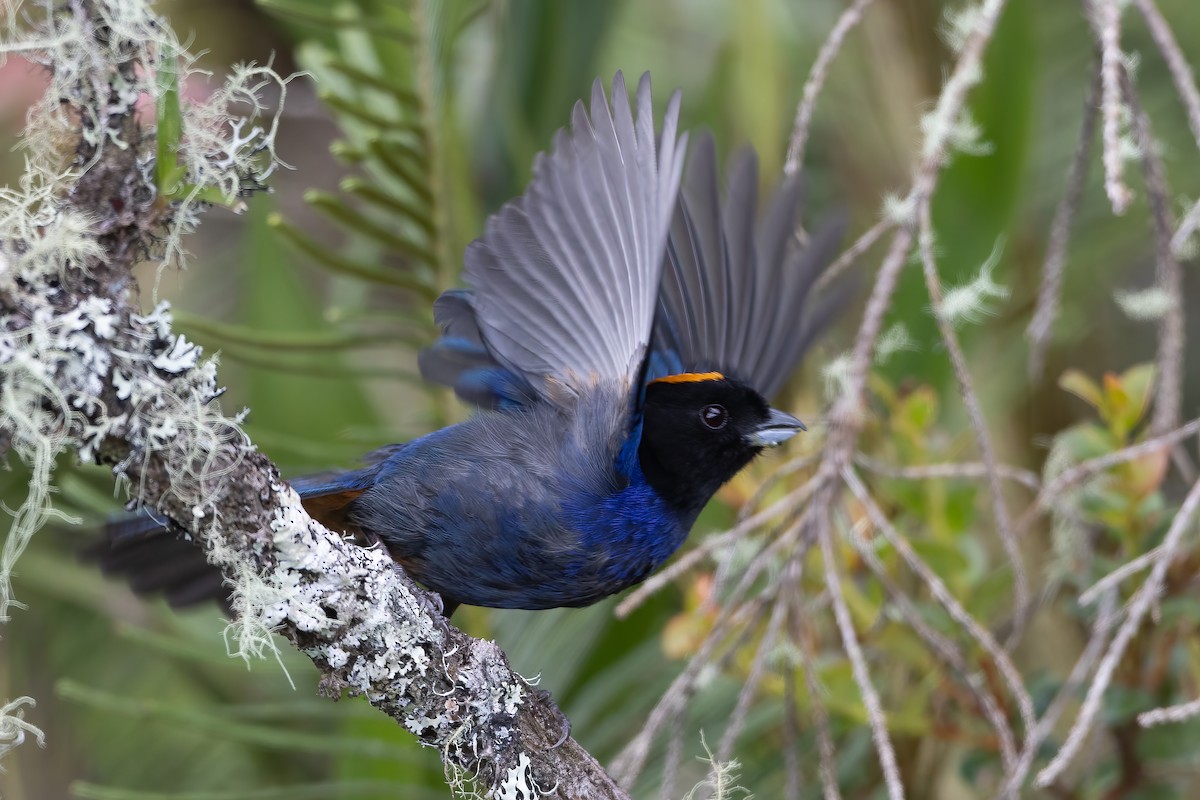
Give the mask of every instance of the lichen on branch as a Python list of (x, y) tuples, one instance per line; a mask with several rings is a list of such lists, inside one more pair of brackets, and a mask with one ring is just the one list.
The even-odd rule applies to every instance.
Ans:
[[(217, 363), (173, 330), (167, 305), (142, 313), (130, 268), (144, 260), (178, 264), (184, 237), (214, 203), (238, 210), (243, 196), (263, 188), (279, 161), (273, 147), (278, 120), (259, 98), (264, 83), (288, 84), (268, 67), (240, 67), (202, 104), (183, 103), (179, 85), (192, 71), (192, 60), (148, 3), (128, 0), (44, 0), (11, 10), (0, 21), (0, 55), (18, 55), (49, 70), (49, 89), (31, 111), (22, 139), (28, 168), (20, 187), (0, 192), (0, 443), (31, 466), (32, 482), (5, 545), (0, 572), (0, 614), (15, 604), (8, 581), (15, 558), (40, 526), (57, 513), (51, 504), (53, 464), (62, 451), (112, 468), (134, 499), (168, 517), (179, 534), (192, 537), (229, 580), (236, 618), (227, 638), (243, 657), (275, 648), (276, 632), (307, 654), (323, 672), (322, 692), (361, 694), (441, 754), (453, 785), (469, 782), (493, 797), (533, 797), (556, 785), (569, 796), (625, 797), (589, 754), (566, 736), (566, 722), (546, 696), (530, 690), (494, 643), (469, 638), (443, 620), (436, 600), (415, 585), (381, 550), (363, 548), (313, 522), (275, 468), (220, 408)], [(4, 717), (15, 741), (36, 730), (16, 713)]]

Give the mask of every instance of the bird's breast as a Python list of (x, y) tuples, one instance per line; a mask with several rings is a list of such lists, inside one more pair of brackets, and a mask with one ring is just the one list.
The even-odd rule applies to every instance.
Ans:
[(596, 501), (590, 508), (574, 509), (568, 524), (578, 531), (583, 552), (587, 556), (579, 562), (579, 570), (608, 585), (612, 594), (637, 583), (659, 568), (680, 546), (687, 537), (691, 521), (682, 519), (638, 474), (624, 488)]

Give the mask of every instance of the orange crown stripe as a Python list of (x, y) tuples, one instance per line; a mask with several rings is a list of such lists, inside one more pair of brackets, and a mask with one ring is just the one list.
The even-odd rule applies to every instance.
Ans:
[(702, 373), (684, 373), (668, 376), (654, 380), (652, 383), (684, 383), (722, 380), (726, 377), (721, 373), (717, 372), (706, 372)]

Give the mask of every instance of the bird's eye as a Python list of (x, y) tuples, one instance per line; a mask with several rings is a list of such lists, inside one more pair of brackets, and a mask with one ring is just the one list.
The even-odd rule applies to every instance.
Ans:
[(717, 404), (713, 404), (704, 407), (701, 412), (701, 418), (706, 427), (713, 430), (718, 430), (723, 428), (727, 424), (729, 416), (727, 411), (724, 406)]

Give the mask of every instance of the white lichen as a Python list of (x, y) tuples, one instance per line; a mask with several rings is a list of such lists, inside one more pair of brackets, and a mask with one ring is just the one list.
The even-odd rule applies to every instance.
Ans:
[(72, 442), (71, 431), (79, 416), (78, 401), (71, 403), (57, 380), (64, 364), (70, 364), (71, 377), (91, 388), (96, 389), (96, 378), (79, 364), (96, 362), (95, 351), (82, 331), (55, 319), (49, 308), (41, 308), (32, 318), (28, 326), (0, 333), (0, 432), (8, 436), (12, 450), (30, 467), (30, 478), (25, 499), (15, 511), (4, 503), (3, 509), (14, 518), (0, 556), (0, 622), (9, 620), (11, 607), (20, 607), (12, 592), (11, 577), (15, 564), (36, 531), (52, 518), (66, 518), (51, 505), (51, 479), (56, 457)]
[(886, 220), (899, 227), (910, 227), (916, 220), (916, 197), (911, 193), (902, 197), (893, 193), (886, 193), (883, 198), (882, 215)]
[(1119, 289), (1114, 292), (1114, 300), (1126, 316), (1135, 321), (1154, 321), (1162, 319), (1165, 315), (1175, 307), (1178, 300), (1169, 292), (1157, 286), (1152, 286), (1142, 290), (1130, 291)]
[[(217, 202), (239, 212), (244, 209), (241, 197), (262, 188), (277, 168), (292, 168), (277, 155), (275, 142), (289, 84), (301, 74), (282, 76), (270, 66), (251, 64), (233, 66), (229, 76), (206, 100), (182, 106), (182, 137), (178, 154), (179, 162), (186, 170), (177, 195), (176, 224), (168, 231), (163, 243), (160, 265), (183, 264), (187, 258), (181, 239), (198, 224), (198, 215), (215, 197)], [(190, 79), (208, 79), (208, 73), (191, 68), (191, 57), (186, 56), (187, 66), (180, 74), (181, 88)], [(272, 110), (263, 99), (271, 88), (276, 89), (277, 99)]]
[[(954, 94), (949, 83), (943, 89), (933, 110), (921, 117), (920, 126), (923, 137), (921, 152), (922, 160), (944, 164), (948, 162), (951, 150), (956, 149), (969, 154), (983, 155), (991, 151), (991, 145), (981, 141), (982, 131), (966, 109), (952, 104), (947, 100)], [(960, 69), (954, 74), (952, 81), (967, 88), (974, 86), (983, 78), (982, 70), (976, 62), (968, 66), (960, 65)]]
[[(832, 402), (844, 397), (849, 390), (852, 365), (852, 355), (848, 351), (840, 354), (826, 363), (821, 372), (826, 400)], [(912, 351), (919, 349), (903, 323), (896, 322), (877, 339), (873, 364), (881, 367), (899, 352)]]
[(852, 358), (850, 352), (843, 352), (826, 363), (821, 372), (826, 400), (831, 403), (845, 396), (849, 391), (852, 368)]
[(876, 355), (875, 362), (880, 365), (885, 364), (891, 357), (900, 352), (919, 350), (916, 342), (909, 333), (907, 327), (901, 322), (896, 322), (887, 329), (879, 338), (876, 348)]
[(532, 763), (526, 753), (522, 752), (518, 756), (516, 764), (507, 770), (501, 782), (492, 791), (491, 796), (497, 800), (534, 800), (556, 794), (556, 787), (551, 787), (544, 789), (538, 786), (532, 774)]
[(32, 736), (39, 746), (44, 747), (46, 743), (45, 736), (41, 729), (25, 720), (23, 706), (35, 707), (36, 703), (34, 699), (27, 696), (22, 696), (10, 701), (0, 708), (0, 758), (4, 757), (8, 752), (23, 744), (28, 736)]
[[(46, 1), (8, 4), (0, 21), (0, 64), (13, 54), (47, 67), (48, 88), (30, 110), (20, 141), (26, 166), (18, 188), (0, 188), (0, 288), (15, 288), (18, 280), (48, 301), (59, 282), (71, 269), (85, 274), (105, 255), (97, 236), (98, 218), (67, 205), (69, 189), (111, 147), (134, 152), (147, 199), (154, 196), (152, 140), (123, 141), (120, 119), (137, 114), (140, 100), (160, 96), (158, 72), (163, 65), (192, 61), (149, 3), (108, 1), (88, 5), (88, 14), (73, 13), (64, 3)], [(196, 367), (199, 351), (181, 338), (171, 338), (165, 308), (129, 322), (153, 339), (169, 339), (170, 347), (155, 347), (149, 365), (129, 351), (114, 365), (109, 343), (122, 323), (103, 298), (90, 298), (64, 314), (49, 302), (24, 310), (25, 323), (10, 320), (0, 335), (0, 429), (12, 439), (12, 449), (32, 469), (29, 490), (15, 517), (0, 560), (0, 619), (6, 619), (14, 601), (9, 580), (13, 566), (35, 531), (58, 514), (50, 504), (52, 464), (66, 447), (76, 447), (84, 461), (95, 459), (97, 447), (109, 436), (128, 436), (147, 445), (144, 454), (171, 446), (188, 424), (186, 410), (205, 405), (216, 395), (212, 369), (173, 387), (169, 377)], [(232, 202), (243, 180), (263, 180), (278, 163), (273, 145), (277, 116), (264, 127), (247, 122), (264, 109), (252, 96), (273, 75), (268, 68), (242, 68), (204, 104), (182, 105), (183, 133), (178, 156), (187, 168), (187, 180), (199, 188), (215, 188)], [(178, 251), (179, 236), (194, 223), (199, 202), (179, 201), (173, 225), (142, 242), (152, 252), (158, 240), (164, 264)], [(99, 396), (110, 381), (116, 384), (119, 397), (146, 413), (106, 418)], [(80, 139), (95, 149), (91, 164), (73, 167), (63, 159)], [(248, 105), (250, 117), (234, 115), (237, 104)]]
[[(71, 293), (68, 287), (122, 266), (102, 246), (123, 231), (125, 252), (148, 253), (163, 265), (183, 260), (182, 238), (212, 202), (237, 208), (241, 194), (258, 187), (281, 162), (273, 150), (279, 117), (258, 98), (269, 83), (285, 95), (288, 82), (266, 67), (241, 67), (203, 103), (183, 100), (182, 84), (195, 73), (191, 58), (146, 1), (101, 0), (81, 6), (42, 0), (0, 10), (0, 62), (10, 52), (51, 68), (47, 93), (31, 111), (23, 138), (27, 171), (18, 188), (0, 190), (0, 288), (8, 304), (0, 329), (0, 433), (31, 470), (30, 486), (0, 557), (0, 618), (16, 605), (8, 581), (17, 556), (42, 524), (59, 513), (51, 506), (53, 464), (59, 453), (72, 448), (86, 461), (114, 462), (118, 481), (146, 480), (134, 492), (175, 510), (182, 522), (199, 522), (209, 559), (225, 572), (238, 621), (225, 632), (230, 654), (246, 658), (279, 653), (274, 632), (285, 629), (315, 661), (336, 670), (328, 686), (363, 694), (444, 751), (450, 762), (498, 768), (488, 792), (542, 792), (533, 782), (529, 756), (517, 753), (515, 718), (529, 694), (494, 643), (473, 641), (447, 665), (446, 628), (402, 578), (385, 552), (349, 544), (306, 517), (296, 493), (281, 483), (263, 492), (262, 503), (276, 509), (269, 534), (230, 529), (218, 502), (231, 474), (254, 449), (240, 428), (241, 416), (226, 417), (219, 407), (215, 360), (203, 360), (200, 348), (173, 332), (169, 307), (162, 303), (147, 314), (132, 313), (117, 300)], [(76, 209), (72, 195), (92, 169), (110, 169), (114, 148), (133, 159), (126, 176), (144, 207)], [(168, 152), (157, 153), (143, 118), (136, 142), (121, 139), (146, 101), (179, 98), (178, 133)], [(22, 719), (23, 697), (0, 711), (0, 736), (14, 746), (38, 730)], [(437, 685), (442, 706), (416, 703)], [(172, 159), (174, 177), (161, 185), (165, 158)], [(169, 102), (156, 113), (171, 115)]]
[(1182, 202), (1183, 213), (1177, 229), (1171, 238), (1171, 251), (1178, 260), (1191, 260), (1200, 255), (1200, 236), (1196, 236), (1200, 228), (1200, 201), (1192, 202), (1185, 198)]
[(956, 53), (961, 53), (969, 39), (986, 24), (986, 18), (981, 7), (976, 4), (969, 4), (960, 8), (946, 8), (943, 17), (943, 23), (939, 26), (938, 31), (946, 45)]
[(944, 147), (973, 156), (990, 155), (994, 148), (991, 142), (983, 140), (983, 129), (974, 119), (968, 110), (964, 108), (953, 120), (946, 120), (936, 110), (922, 117), (920, 127), (928, 142), (941, 142)]
[(738, 783), (740, 764), (736, 759), (720, 763), (710, 749), (701, 733), (701, 743), (707, 755), (699, 759), (709, 765), (709, 771), (706, 779), (698, 783), (684, 796), (684, 800), (695, 800), (702, 797), (714, 800), (733, 800), (737, 798), (744, 800), (752, 800), (753, 796), (750, 791)]
[[(73, 167), (63, 163), (64, 144), (80, 138), (94, 149), (93, 164), (111, 147), (132, 151), (148, 202), (163, 188), (174, 205), (170, 223), (147, 247), (162, 266), (186, 260), (181, 238), (197, 225), (199, 212), (213, 202), (239, 210), (244, 193), (261, 188), (276, 168), (286, 166), (275, 151), (275, 136), (290, 77), (282, 77), (268, 65), (235, 66), (226, 80), (204, 100), (181, 101), (177, 112), (161, 107), (159, 113), (179, 115), (166, 123), (180, 128), (177, 152), (158, 154), (153, 137), (130, 143), (122, 139), (123, 127), (111, 121), (144, 114), (143, 107), (154, 109), (168, 91), (183, 95), (184, 86), (209, 79), (149, 3), (102, 0), (88, 6), (88, 14), (76, 14), (63, 2), (41, 0), (13, 5), (0, 20), (0, 65), (10, 54), (47, 67), (48, 88), (31, 109), (20, 142), (27, 162), (20, 190), (0, 190), (0, 252), (19, 255), (16, 268), (52, 272), (85, 265), (101, 255), (90, 230), (95, 220), (64, 208), (62, 190), (91, 166)], [(158, 187), (155, 167), (159, 158), (173, 159), (182, 171), (171, 187)], [(262, 98), (270, 86), (277, 87), (278, 102), (270, 109)], [(62, 100), (74, 105), (79, 113), (69, 113)]]
[(64, 209), (40, 222), (39, 218), (43, 213), (45, 198), (33, 197), (6, 189), (0, 190), (0, 250), (8, 250), (5, 267), (26, 278), (38, 275), (53, 275), (61, 277), (70, 269), (77, 269), (87, 273), (89, 264), (103, 256), (103, 251), (97, 241), (94, 229), (95, 221), (85, 214)]
[(965, 285), (948, 289), (944, 294), (941, 306), (941, 313), (950, 325), (957, 327), (967, 324), (977, 324), (987, 317), (994, 316), (997, 312), (991, 303), (1009, 298), (1010, 291), (1008, 287), (997, 283), (993, 276), (994, 269), (998, 265), (1003, 247), (1003, 240), (998, 240), (988, 258), (982, 265), (978, 274), (972, 281)]
[[(102, 443), (111, 437), (129, 440), (144, 458), (157, 451), (185, 450), (172, 454), (179, 465), (178, 486), (206, 468), (186, 446), (210, 446), (236, 435), (236, 425), (220, 416), (210, 403), (219, 393), (215, 380), (215, 365), (207, 364), (181, 374), (185, 363), (194, 367), (199, 352), (169, 333), (169, 315), (164, 305), (145, 317), (134, 315), (122, 323), (106, 298), (87, 297), (66, 311), (58, 308), (59, 293), (47, 287), (20, 308), (29, 322), (0, 333), (0, 430), (10, 437), (12, 450), (31, 468), (28, 496), (17, 510), (7, 509), (15, 518), (0, 557), (0, 620), (6, 620), (15, 603), (9, 579), (17, 559), (37, 530), (51, 518), (66, 518), (51, 505), (51, 476), (56, 457), (67, 448), (75, 448), (84, 462), (94, 460)], [(107, 416), (100, 398), (111, 380), (137, 413)], [(112, 347), (120, 327), (129, 325), (136, 341), (145, 343), (145, 350)]]
[[(1084, 487), (1074, 486), (1059, 492), (1054, 498), (1050, 510), (1052, 526), (1051, 531), (1051, 543), (1054, 556), (1047, 564), (1048, 580), (1058, 580), (1076, 573), (1085, 545), (1085, 530), (1082, 523)], [(1046, 459), (1043, 471), (1043, 485), (1048, 485), (1075, 464), (1068, 441), (1060, 436), (1054, 440)]]

